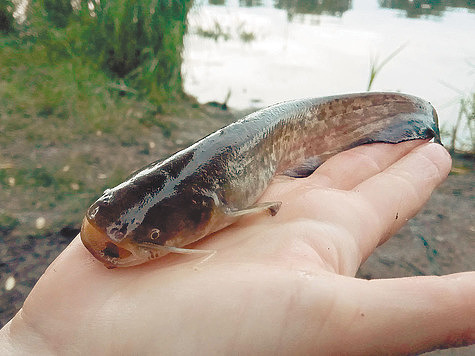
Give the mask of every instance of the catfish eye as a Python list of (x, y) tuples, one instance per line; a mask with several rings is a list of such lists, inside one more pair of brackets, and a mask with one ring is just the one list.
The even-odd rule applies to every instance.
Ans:
[(155, 240), (159, 237), (160, 231), (159, 229), (153, 229), (150, 234), (150, 238), (153, 240)]

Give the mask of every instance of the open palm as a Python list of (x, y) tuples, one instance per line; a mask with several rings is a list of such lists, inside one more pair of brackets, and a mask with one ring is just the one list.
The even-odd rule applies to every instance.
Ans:
[(283, 201), (282, 207), (276, 216), (261, 215), (243, 218), (237, 223), (194, 244), (193, 248), (217, 250), (216, 255), (202, 263), (197, 255), (170, 255), (142, 266), (109, 270), (91, 256), (77, 238), (50, 266), (32, 291), (20, 313), (0, 332), (0, 350), (41, 353), (120, 354), (350, 354), (412, 353), (443, 346), (475, 343), (475, 273), (471, 272), (442, 277), (421, 277), (367, 281), (354, 278), (356, 272), (377, 246), (385, 241), (422, 207), (435, 187), (444, 180), (450, 169), (450, 158), (441, 146), (419, 141), (395, 145), (377, 144), (362, 146), (335, 156), (309, 177), (304, 179), (276, 178), (260, 201)]

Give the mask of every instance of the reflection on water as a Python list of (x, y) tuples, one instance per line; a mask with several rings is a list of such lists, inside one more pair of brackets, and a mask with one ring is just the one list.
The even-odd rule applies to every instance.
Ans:
[(239, 2), (240, 6), (245, 7), (251, 7), (258, 6), (262, 6), (263, 4), (262, 0), (239, 0)]
[(343, 13), (351, 8), (352, 0), (275, 0), (275, 7), (281, 9), (286, 9), (288, 13), (288, 18), (291, 19), (293, 14), (305, 14), (328, 15), (332, 16), (341, 17)]
[(475, 2), (472, 0), (465, 1), (459, 0), (427, 0), (423, 1), (419, 0), (379, 0), (379, 4), (381, 7), (395, 9), (403, 10), (405, 14), (408, 18), (418, 18), (422, 16), (432, 15), (433, 16), (442, 16), (444, 12), (448, 10), (448, 8), (462, 8), (475, 9)]
[[(274, 7), (280, 9), (284, 9), (287, 11), (289, 20), (291, 20), (295, 14), (303, 14), (326, 15), (341, 17), (345, 11), (348, 11), (352, 6), (352, 0), (238, 0), (238, 6), (243, 7)], [(425, 16), (442, 16), (444, 12), (453, 8), (465, 8), (475, 10), (475, 1), (471, 0), (378, 0), (379, 7), (400, 10), (409, 18), (419, 18)], [(236, 0), (208, 0), (203, 2), (212, 5), (233, 5)]]

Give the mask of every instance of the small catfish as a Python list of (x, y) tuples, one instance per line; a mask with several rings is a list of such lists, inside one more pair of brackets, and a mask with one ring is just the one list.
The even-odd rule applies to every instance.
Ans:
[(160, 257), (168, 253), (194, 253), (203, 251), (183, 248), (188, 245), (235, 222), (240, 216), (268, 211), (275, 216), (282, 202), (255, 203), (276, 175), (307, 177), (329, 157), (359, 145), (376, 142), (397, 143), (408, 140), (433, 138), (440, 143), (436, 110), (427, 102), (414, 96), (392, 93), (363, 93), (283, 102), (253, 113), (234, 123), (219, 130), (163, 161), (154, 162), (133, 174), (129, 179), (113, 188), (109, 189), (88, 209), (81, 228), (81, 239), (89, 251), (108, 268), (134, 266)]

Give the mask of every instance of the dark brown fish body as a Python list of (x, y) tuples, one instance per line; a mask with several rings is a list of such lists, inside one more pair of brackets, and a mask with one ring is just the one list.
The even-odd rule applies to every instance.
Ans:
[(109, 267), (129, 266), (142, 263), (189, 244), (234, 222), (239, 216), (270, 208), (276, 212), (280, 206), (271, 203), (263, 207), (251, 208), (277, 173), (293, 176), (307, 176), (327, 159), (337, 153), (362, 144), (374, 142), (396, 143), (408, 140), (439, 137), (435, 111), (429, 103), (408, 95), (385, 93), (366, 93), (286, 102), (263, 109), (219, 130), (162, 162), (155, 162), (135, 174), (127, 181), (112, 189), (107, 190), (88, 210), (81, 234), (84, 243), (92, 253)]

